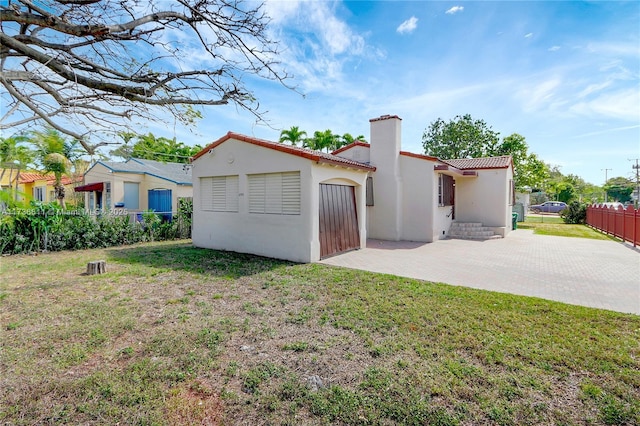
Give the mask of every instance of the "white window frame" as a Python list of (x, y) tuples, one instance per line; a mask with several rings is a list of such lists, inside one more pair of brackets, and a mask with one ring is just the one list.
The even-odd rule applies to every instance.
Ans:
[(33, 199), (36, 201), (45, 202), (46, 200), (46, 187), (42, 186), (37, 186), (33, 188)]

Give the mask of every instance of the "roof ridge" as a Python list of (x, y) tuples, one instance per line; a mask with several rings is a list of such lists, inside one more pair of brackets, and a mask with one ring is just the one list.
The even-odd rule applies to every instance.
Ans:
[(341, 157), (332, 154), (300, 147), (285, 144), (260, 138), (249, 136), (230, 131), (225, 135), (206, 146), (192, 158), (192, 162), (198, 159), (206, 153), (210, 152), (218, 146), (230, 139), (234, 139), (239, 141), (253, 144), (293, 155), (299, 156), (313, 161), (353, 167), (374, 171), (375, 167), (370, 165)]

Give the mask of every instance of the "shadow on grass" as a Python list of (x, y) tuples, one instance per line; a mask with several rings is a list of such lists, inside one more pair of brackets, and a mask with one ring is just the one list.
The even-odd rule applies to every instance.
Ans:
[(192, 247), (191, 243), (178, 242), (174, 243), (152, 244), (133, 247), (107, 249), (109, 259), (115, 262), (125, 264), (140, 264), (152, 267), (173, 269), (233, 278), (250, 275), (287, 266), (295, 265), (295, 263), (253, 255)]

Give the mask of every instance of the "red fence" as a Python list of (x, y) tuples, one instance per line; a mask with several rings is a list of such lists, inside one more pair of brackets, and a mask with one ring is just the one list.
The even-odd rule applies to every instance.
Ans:
[(587, 217), (586, 221), (587, 225), (619, 238), (625, 241), (633, 242), (634, 246), (640, 245), (640, 210), (636, 210), (630, 205), (625, 209), (621, 207), (616, 208), (593, 204), (587, 208)]

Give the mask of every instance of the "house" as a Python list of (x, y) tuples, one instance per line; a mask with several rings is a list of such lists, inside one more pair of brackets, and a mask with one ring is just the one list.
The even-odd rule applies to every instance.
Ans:
[(121, 208), (130, 213), (152, 210), (168, 216), (176, 212), (179, 198), (192, 197), (193, 191), (190, 165), (133, 158), (125, 162), (98, 161), (84, 173), (84, 185), (75, 188), (75, 192), (85, 192), (85, 208), (91, 212)]
[(193, 158), (194, 196), (193, 229), (193, 244), (200, 247), (250, 253), (302, 262), (309, 262), (346, 251), (363, 247), (367, 238), (431, 242), (452, 234), (452, 224), (474, 228), (484, 225), (479, 232), (505, 237), (511, 228), (511, 211), (513, 203), (513, 166), (510, 156), (472, 159), (445, 160), (401, 150), (401, 118), (386, 115), (370, 120), (371, 144), (357, 141), (330, 154), (285, 145), (230, 132), (206, 147)]
[[(26, 199), (43, 202), (56, 202), (55, 189), (55, 177), (52, 173), (44, 175), (37, 172), (21, 172), (18, 178), (18, 200), (21, 201)], [(74, 204), (73, 197), (74, 186), (79, 183), (82, 179), (77, 179), (67, 176), (62, 176), (61, 182), (65, 189), (65, 202), (68, 204)]]

